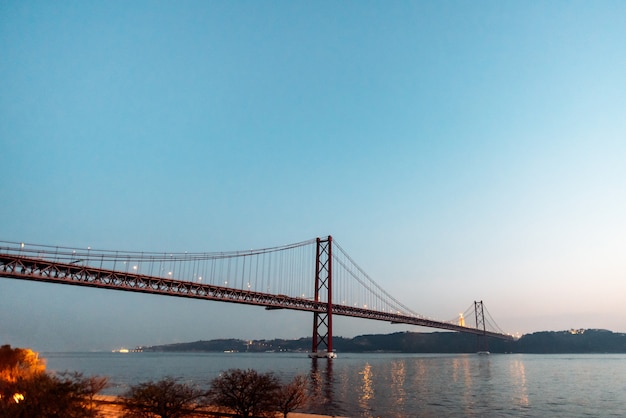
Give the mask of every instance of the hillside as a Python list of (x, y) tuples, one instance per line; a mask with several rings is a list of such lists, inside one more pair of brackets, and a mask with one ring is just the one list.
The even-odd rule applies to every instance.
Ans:
[[(568, 331), (545, 331), (528, 334), (513, 342), (489, 338), (489, 351), (496, 353), (626, 353), (626, 334), (613, 332), (606, 330), (572, 330)], [(399, 332), (390, 334), (364, 335), (352, 338), (334, 337), (333, 342), (334, 349), (340, 352), (364, 353), (369, 352), (434, 353), (472, 353), (477, 351), (477, 339), (476, 335), (447, 332), (418, 333), (414, 332)], [(231, 351), (246, 352), (291, 351), (305, 352), (310, 350), (311, 338), (302, 338), (295, 340), (286, 340), (282, 339), (245, 341), (237, 339), (221, 339), (144, 347), (144, 351), (173, 352), (216, 352)]]

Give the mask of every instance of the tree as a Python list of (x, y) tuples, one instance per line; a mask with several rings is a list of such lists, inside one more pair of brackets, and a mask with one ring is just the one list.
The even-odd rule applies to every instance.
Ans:
[(82, 379), (81, 385), (82, 385), (83, 394), (85, 399), (86, 409), (91, 412), (93, 416), (97, 416), (97, 409), (94, 403), (94, 396), (108, 386), (108, 378), (100, 376), (89, 376), (89, 377)]
[(10, 345), (4, 345), (0, 347), (0, 381), (7, 383), (14, 383), (20, 378), (29, 378), (45, 371), (45, 360), (39, 358), (38, 354), (30, 349), (16, 348), (12, 349)]
[(275, 397), (275, 404), (278, 410), (282, 413), (284, 418), (287, 418), (288, 413), (304, 406), (308, 401), (308, 397), (306, 389), (306, 378), (301, 375), (297, 375), (288, 383), (280, 387), (277, 391)]
[(30, 349), (20, 348), (13, 348), (9, 345), (4, 345), (0, 347), (0, 416), (12, 416), (24, 407), (24, 402), (25, 388), (29, 382), (44, 373), (45, 369), (45, 361), (39, 358), (38, 354)]
[(8, 345), (3, 345), (0, 349), (0, 416), (9, 418), (16, 417), (58, 417), (77, 418), (94, 417), (98, 415), (93, 403), (93, 396), (104, 388), (107, 383), (107, 378), (94, 376), (85, 378), (81, 373), (71, 373), (65, 372), (58, 375), (53, 375), (45, 373), (45, 361), (35, 352), (29, 349), (17, 348), (12, 348)]
[(242, 417), (259, 416), (266, 416), (273, 415), (273, 411), (275, 407), (275, 396), (280, 386), (278, 378), (272, 372), (260, 373), (252, 369), (245, 370), (237, 369), (230, 369), (211, 381), (211, 388), (209, 392), (211, 401), (214, 405), (227, 408)]
[(157, 382), (151, 381), (132, 386), (126, 393), (122, 395), (122, 402), (125, 413), (124, 417), (141, 417), (150, 418), (155, 416), (165, 418), (177, 418), (187, 416), (201, 405), (201, 399), (205, 396), (205, 392), (183, 383), (178, 383), (173, 377), (167, 377)]

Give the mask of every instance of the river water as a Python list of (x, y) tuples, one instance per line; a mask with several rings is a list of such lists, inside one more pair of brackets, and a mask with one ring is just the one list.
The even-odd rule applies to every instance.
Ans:
[(565, 416), (569, 417), (626, 416), (626, 354), (574, 355), (493, 354), (485, 356), (473, 354), (444, 355), (434, 354), (360, 354), (341, 353), (335, 360), (311, 360), (301, 353), (44, 353), (49, 371), (79, 371), (89, 375), (109, 376), (111, 385), (104, 394), (120, 394), (130, 385), (167, 376), (179, 377), (182, 381), (207, 387), (210, 380), (229, 368), (254, 369), (260, 372), (272, 371), (286, 381), (298, 373), (309, 377), (309, 393), (314, 400), (306, 412), (352, 417), (489, 417), (523, 416), (532, 417)]

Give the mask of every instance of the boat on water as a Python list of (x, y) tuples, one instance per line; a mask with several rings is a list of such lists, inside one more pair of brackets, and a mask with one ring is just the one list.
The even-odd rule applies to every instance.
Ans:
[(308, 357), (311, 358), (327, 358), (332, 359), (337, 358), (337, 354), (334, 352), (329, 352), (325, 350), (321, 350), (323, 351), (312, 352), (308, 353)]
[(490, 355), (490, 352), (488, 351), (478, 351), (477, 354), (480, 355)]

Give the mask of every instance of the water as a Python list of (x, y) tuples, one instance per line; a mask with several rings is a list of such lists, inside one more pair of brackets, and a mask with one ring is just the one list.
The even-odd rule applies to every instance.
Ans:
[(579, 417), (626, 416), (626, 355), (524, 355), (520, 354), (480, 356), (474, 354), (462, 355), (386, 354), (357, 354), (341, 353), (338, 359), (330, 361), (324, 359), (312, 360), (298, 353), (45, 353), (49, 370), (60, 371), (67, 370), (109, 376), (112, 385), (104, 393), (119, 394), (133, 384), (169, 376), (180, 377), (182, 381), (205, 386), (222, 371), (231, 368), (252, 368), (260, 372), (273, 371), (286, 381), (298, 373), (309, 376), (309, 390), (315, 401), (307, 412), (354, 417), (444, 417), (521, 416), (534, 417), (557, 416)]

